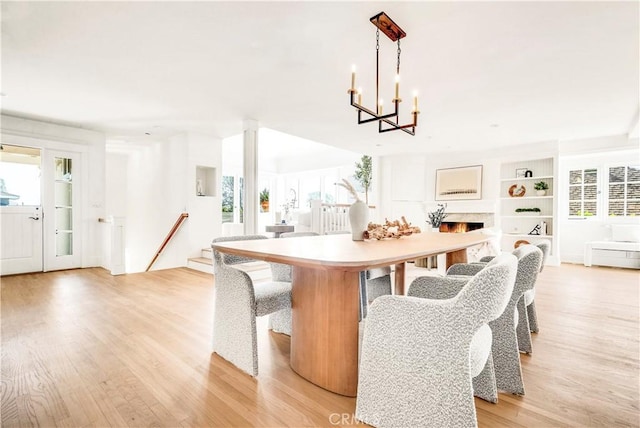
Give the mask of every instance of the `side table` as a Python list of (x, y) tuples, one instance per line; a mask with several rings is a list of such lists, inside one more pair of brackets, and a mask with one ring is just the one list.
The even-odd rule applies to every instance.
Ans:
[(276, 225), (270, 225), (266, 226), (266, 232), (273, 232), (275, 236), (275, 238), (279, 238), (282, 233), (293, 232), (294, 230), (294, 226), (292, 225), (280, 224)]

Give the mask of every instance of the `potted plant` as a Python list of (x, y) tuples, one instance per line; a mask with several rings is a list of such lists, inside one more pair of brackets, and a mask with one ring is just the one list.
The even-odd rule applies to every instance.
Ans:
[(362, 155), (361, 162), (356, 162), (356, 169), (354, 175), (354, 177), (364, 189), (365, 195), (365, 202), (368, 206), (368, 191), (371, 185), (372, 177), (372, 158), (366, 155)]
[(438, 204), (438, 208), (435, 211), (428, 213), (429, 221), (431, 225), (433, 231), (439, 231), (440, 225), (441, 227), (442, 221), (448, 216), (445, 213), (446, 205)]
[(535, 189), (538, 196), (544, 196), (546, 195), (546, 191), (549, 187), (547, 183), (543, 181), (539, 181), (541, 182), (536, 182), (534, 185), (534, 189)]
[(263, 212), (268, 212), (269, 210), (269, 190), (266, 188), (261, 191), (259, 195), (260, 199), (260, 203), (262, 211)]

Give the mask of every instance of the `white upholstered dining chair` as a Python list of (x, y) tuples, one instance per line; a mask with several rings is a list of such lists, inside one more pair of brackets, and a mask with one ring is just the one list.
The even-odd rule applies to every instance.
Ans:
[(356, 405), (356, 419), (378, 427), (459, 426), (477, 426), (471, 378), (490, 374), (492, 333), (487, 323), (499, 317), (504, 311), (512, 294), (517, 262), (513, 255), (505, 254), (498, 257), (494, 265), (486, 268), (464, 284), (452, 298), (438, 300), (407, 296), (381, 296), (372, 303), (365, 325), (361, 354)]
[[(542, 259), (542, 252), (538, 247), (531, 245), (523, 245), (511, 252), (518, 260), (517, 275), (511, 299), (503, 314), (497, 319), (490, 323), (494, 338), (492, 350), (496, 375), (497, 389), (520, 395), (525, 393), (520, 361), (519, 350), (527, 344), (520, 343), (521, 339), (518, 335), (518, 326), (520, 322), (525, 324), (525, 332), (529, 329), (528, 320), (519, 315), (518, 305), (523, 305), (525, 293), (534, 288)], [(475, 272), (480, 272), (491, 265), (493, 260), (487, 263), (457, 264), (450, 267), (446, 274), (460, 279)], [(529, 341), (528, 346), (532, 346)]]
[(212, 242), (214, 264), (214, 306), (213, 351), (253, 377), (258, 375), (258, 356), (256, 322), (256, 317), (270, 314), (270, 327), (273, 331), (291, 335), (291, 282), (277, 281), (255, 284), (246, 272), (234, 268), (233, 265), (255, 261), (245, 257), (221, 253), (214, 248), (213, 244), (228, 241), (268, 239), (261, 235), (247, 235), (215, 238)]

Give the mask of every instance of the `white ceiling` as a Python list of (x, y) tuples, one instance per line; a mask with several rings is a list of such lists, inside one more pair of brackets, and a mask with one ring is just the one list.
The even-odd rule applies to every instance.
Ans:
[[(31, 2), (2, 2), (2, 110), (6, 113), (106, 131), (111, 139), (134, 141), (149, 132), (156, 138), (191, 131), (226, 137), (240, 133), (244, 119), (256, 119), (261, 126), (366, 154), (468, 150), (542, 141), (575, 139), (627, 133), (637, 123), (639, 96), (639, 2)], [(348, 105), (351, 64), (358, 64), (357, 86), (364, 87), (364, 104), (373, 107), (375, 56), (375, 28), (368, 19), (383, 10), (408, 33), (402, 41), (401, 94), (404, 100), (400, 121), (408, 122), (413, 89), (420, 91), (420, 114), (416, 138), (400, 132), (378, 134), (376, 124), (356, 125), (356, 111)], [(396, 46), (381, 34), (381, 95), (387, 107), (392, 96)]]

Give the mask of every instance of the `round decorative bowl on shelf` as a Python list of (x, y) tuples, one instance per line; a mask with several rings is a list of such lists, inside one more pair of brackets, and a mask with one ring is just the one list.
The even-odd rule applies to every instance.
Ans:
[(509, 196), (514, 197), (521, 197), (525, 195), (526, 193), (526, 189), (524, 185), (521, 185), (515, 184), (511, 186), (510, 186), (508, 190)]

